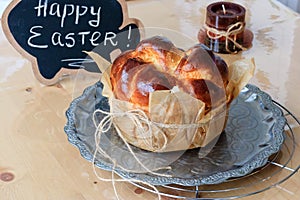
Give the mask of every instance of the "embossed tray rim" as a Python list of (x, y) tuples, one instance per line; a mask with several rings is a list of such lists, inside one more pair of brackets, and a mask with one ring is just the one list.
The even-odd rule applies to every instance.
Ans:
[[(116, 168), (115, 172), (122, 177), (128, 179), (134, 179), (143, 181), (153, 185), (163, 185), (174, 184), (186, 186), (194, 186), (208, 184), (216, 184), (221, 183), (230, 178), (245, 176), (254, 170), (265, 165), (271, 155), (279, 151), (284, 139), (284, 127), (286, 123), (286, 119), (284, 117), (281, 109), (274, 104), (271, 97), (254, 85), (248, 84), (245, 88), (260, 96), (264, 107), (268, 108), (274, 115), (277, 121), (272, 129), (275, 140), (266, 150), (259, 153), (250, 161), (239, 168), (213, 174), (199, 178), (188, 178), (168, 177), (156, 176), (145, 173), (132, 173)], [(82, 95), (72, 101), (66, 113), (67, 119), (67, 123), (64, 128), (69, 142), (78, 148), (82, 157), (91, 162), (93, 159), (93, 153), (89, 151), (84, 141), (80, 140), (77, 134), (75, 123), (75, 115), (74, 110), (76, 109), (78, 102), (80, 102), (92, 93), (96, 88), (100, 86), (99, 82), (86, 88)], [(111, 171), (113, 167), (111, 163), (108, 163), (103, 160), (96, 159), (94, 164), (101, 169)]]

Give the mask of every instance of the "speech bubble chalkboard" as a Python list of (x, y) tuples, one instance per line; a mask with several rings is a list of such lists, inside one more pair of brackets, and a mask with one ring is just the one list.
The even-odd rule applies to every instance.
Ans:
[(122, 51), (135, 48), (140, 40), (142, 23), (138, 20), (133, 18), (129, 18), (126, 4), (124, 0), (21, 0), (14, 0), (6, 9), (3, 14), (2, 21), (3, 30), (9, 41), (20, 53), (31, 61), (34, 73), (39, 81), (45, 84), (50, 85), (56, 83), (61, 76), (75, 72), (80, 68), (93, 72), (98, 72), (98, 68), (87, 56), (83, 51), (95, 51), (105, 58), (110, 61), (110, 54), (113, 50), (118, 49)]

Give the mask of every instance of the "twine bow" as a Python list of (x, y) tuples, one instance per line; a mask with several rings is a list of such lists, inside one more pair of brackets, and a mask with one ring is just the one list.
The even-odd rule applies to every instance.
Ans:
[[(156, 194), (158, 195), (158, 199), (161, 200), (161, 194), (155, 186), (144, 181), (134, 179), (134, 178), (115, 179), (114, 174), (116, 173), (115, 168), (118, 167), (128, 172), (134, 172), (136, 171), (126, 169), (119, 165), (118, 165), (116, 160), (114, 159), (103, 150), (100, 145), (101, 135), (104, 133), (108, 132), (113, 124), (113, 119), (117, 117), (122, 117), (127, 116), (131, 120), (132, 120), (134, 124), (141, 128), (143, 127), (142, 123), (146, 123), (146, 128), (143, 128), (143, 131), (148, 134), (152, 134), (150, 120), (148, 120), (146, 113), (143, 111), (138, 109), (136, 110), (131, 110), (126, 112), (120, 113), (114, 113), (108, 112), (100, 109), (96, 109), (93, 114), (93, 122), (96, 128), (95, 135), (96, 150), (95, 150), (92, 161), (93, 165), (93, 169), (94, 173), (99, 180), (107, 182), (112, 182), (114, 192), (118, 200), (119, 200), (119, 196), (116, 187), (115, 182), (131, 182), (140, 183), (148, 186), (153, 189)], [(97, 172), (94, 164), (96, 159), (96, 156), (98, 152), (103, 156), (111, 161), (113, 165), (112, 168), (112, 175), (111, 179), (104, 178), (100, 176)], [(149, 173), (154, 175), (166, 177), (171, 177), (171, 175), (153, 172), (160, 169), (170, 169), (169, 166), (152, 170), (148, 169), (140, 160), (136, 155), (120, 131), (117, 131), (119, 135), (134, 158), (140, 165), (143, 168)], [(96, 118), (98, 113), (106, 115), (98, 124)], [(168, 137), (164, 136), (165, 141), (164, 146), (167, 144), (167, 138)], [(118, 129), (117, 127), (114, 128)]]
[[(97, 128), (98, 132), (105, 133), (110, 129), (112, 125), (115, 118), (125, 117), (129, 120), (131, 121), (141, 134), (138, 136), (142, 136), (141, 137), (137, 139), (143, 139), (144, 143), (150, 147), (154, 148), (156, 146), (156, 150), (160, 151), (166, 148), (168, 142), (168, 138), (167, 137), (162, 131), (156, 132), (157, 131), (152, 132), (152, 127), (154, 124), (148, 117), (144, 111), (140, 109), (135, 109), (124, 112), (108, 112), (99, 109), (95, 111), (94, 115), (98, 113), (101, 113), (105, 115), (98, 125), (94, 124)], [(152, 143), (148, 143), (150, 142), (146, 139), (154, 137), (160, 137), (156, 134), (161, 134), (161, 135), (163, 139), (163, 143), (161, 146), (153, 144), (153, 142), (153, 140), (150, 140)], [(128, 146), (126, 140), (117, 126), (114, 127), (117, 129), (118, 134), (127, 146), (129, 149), (130, 147), (128, 143)]]
[[(119, 200), (118, 193), (116, 189), (115, 182), (128, 182), (141, 183), (150, 187), (157, 195), (159, 200), (161, 200), (161, 194), (155, 186), (144, 181), (139, 180), (132, 178), (117, 179), (113, 176), (116, 172), (116, 167), (128, 172), (137, 173), (134, 170), (126, 169), (118, 164), (116, 160), (109, 155), (102, 148), (100, 144), (101, 136), (103, 133), (107, 133), (112, 128), (114, 119), (121, 117), (125, 117), (133, 123), (141, 132), (144, 136), (140, 138), (146, 139), (148, 137), (153, 137), (153, 134), (162, 134), (163, 141), (163, 145), (157, 148), (158, 150), (162, 150), (167, 147), (168, 142), (168, 138), (163, 131), (153, 131), (153, 126), (160, 128), (197, 128), (203, 126), (204, 123), (180, 124), (167, 124), (154, 122), (149, 119), (147, 115), (143, 110), (139, 109), (135, 109), (124, 112), (113, 112), (96, 109), (93, 114), (93, 121), (96, 128), (95, 135), (95, 142), (96, 148), (93, 157), (92, 162), (95, 163), (97, 153), (99, 153), (106, 158), (112, 162), (112, 179), (102, 178), (97, 172), (94, 164), (93, 165), (93, 170), (98, 179), (106, 182), (110, 181), (112, 182), (114, 191), (118, 200)], [(120, 137), (133, 157), (136, 162), (148, 173), (158, 176), (166, 177), (167, 178), (173, 176), (168, 174), (156, 172), (155, 171), (163, 169), (171, 169), (171, 166), (166, 166), (158, 167), (152, 170), (145, 166), (140, 159), (139, 159), (130, 145), (126, 140), (122, 133), (117, 126), (113, 126), (116, 128), (118, 136)], [(101, 114), (105, 115), (99, 122), (98, 118), (98, 114)]]
[[(108, 132), (112, 126), (114, 118), (122, 117), (126, 117), (133, 122), (136, 128), (140, 129), (140, 130), (143, 134), (142, 140), (143, 139), (148, 145), (152, 145), (154, 144), (149, 144), (146, 139), (148, 137), (152, 137), (152, 130), (151, 126), (152, 126), (151, 122), (148, 118), (145, 112), (139, 109), (130, 110), (125, 112), (119, 113), (115, 113), (109, 112), (99, 109), (98, 109), (94, 112), (93, 117), (93, 121), (96, 128), (95, 139), (97, 147), (97, 151), (98, 151), (104, 156), (107, 158), (112, 159), (100, 146), (100, 139), (102, 134)], [(118, 135), (122, 140), (128, 149), (129, 151), (135, 159), (140, 165), (140, 166), (148, 172), (155, 175), (163, 176), (167, 176), (167, 175), (156, 173), (147, 168), (138, 158), (135, 154), (131, 147), (122, 134), (122, 133), (118, 128), (116, 125), (115, 127), (117, 130)], [(158, 147), (157, 151), (158, 150), (162, 150), (167, 146), (168, 140), (167, 136), (161, 131), (162, 136), (164, 141), (162, 147)], [(105, 115), (99, 123), (97, 125), (96, 118), (97, 113), (101, 113)], [(122, 169), (124, 170), (133, 172), (135, 172), (127, 169)], [(159, 169), (154, 169), (157, 170)]]
[[(244, 31), (245, 24), (242, 22), (238, 22), (229, 26), (228, 27), (227, 31), (224, 31), (213, 28), (206, 25), (204, 25), (205, 30), (206, 28), (206, 33), (209, 38), (212, 39), (219, 39), (223, 37), (225, 37), (225, 48), (227, 52), (233, 53), (237, 53), (237, 51), (231, 51), (229, 48), (229, 41), (231, 41), (234, 45), (240, 49), (245, 50), (247, 49), (244, 47), (236, 41), (236, 35)], [(233, 38), (229, 36), (234, 36), (234, 38)]]
[[(133, 124), (138, 130), (140, 138), (137, 138), (143, 140), (146, 145), (148, 145), (149, 149), (153, 149), (156, 151), (163, 151), (167, 147), (168, 143), (168, 138), (162, 130), (163, 129), (193, 129), (198, 128), (204, 125), (204, 123), (200, 123), (178, 124), (168, 124), (151, 121), (143, 110), (139, 109), (134, 109), (123, 112), (109, 112), (99, 109), (94, 112), (94, 123), (97, 128), (97, 132), (105, 133), (109, 131), (113, 124), (114, 119), (125, 117), (133, 123)], [(116, 125), (115, 127), (118, 134), (124, 142), (126, 144), (127, 144), (126, 140), (122, 134), (122, 131)], [(105, 115), (99, 123), (97, 124), (95, 120), (97, 113), (101, 113)], [(162, 138), (163, 140), (162, 144), (157, 144), (157, 140), (148, 138)], [(157, 128), (156, 131), (153, 131), (153, 128)]]

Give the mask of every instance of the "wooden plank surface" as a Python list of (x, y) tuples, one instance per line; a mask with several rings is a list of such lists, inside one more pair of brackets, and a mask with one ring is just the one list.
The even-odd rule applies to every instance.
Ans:
[[(35, 79), (31, 67), (30, 62), (23, 58), (13, 49), (0, 30), (0, 111), (1, 126), (0, 133), (0, 200), (38, 200), (42, 199), (53, 200), (75, 200), (116, 199), (111, 183), (98, 180), (94, 173), (90, 162), (86, 161), (79, 153), (78, 149), (69, 143), (63, 129), (66, 122), (65, 112), (74, 98), (81, 94), (84, 88), (96, 82), (100, 77), (88, 75), (82, 72), (66, 78), (54, 86), (44, 86)], [(277, 101), (287, 106), (296, 116), (300, 117), (300, 94), (300, 69), (299, 65), (300, 45), (300, 19), (299, 15), (272, 1), (245, 0), (240, 2), (250, 10), (247, 17), (249, 26), (256, 36), (252, 49), (234, 57), (252, 57), (256, 59), (257, 69), (252, 83), (257, 85), (270, 94)], [(197, 40), (197, 32), (203, 23), (205, 7), (209, 1), (169, 1), (143, 0), (139, 1), (128, 1), (129, 11), (129, 16), (141, 19), (145, 27), (154, 27), (167, 28), (183, 33), (195, 41)], [(294, 200), (299, 199), (300, 175), (296, 174), (283, 183), (262, 193), (244, 198), (248, 200), (255, 199), (276, 200), (287, 199)], [(117, 183), (117, 190), (121, 199), (158, 199), (156, 195), (139, 189), (128, 183)], [(100, 170), (96, 171), (104, 177), (110, 178), (112, 173)], [(295, 134), (299, 135), (300, 131), (297, 124), (294, 126)], [(227, 56), (223, 57), (228, 60), (232, 59)], [(164, 200), (172, 199), (164, 196)], [(299, 149), (300, 140), (297, 145)], [(281, 176), (285, 175), (283, 170)], [(299, 160), (295, 159), (296, 164)]]

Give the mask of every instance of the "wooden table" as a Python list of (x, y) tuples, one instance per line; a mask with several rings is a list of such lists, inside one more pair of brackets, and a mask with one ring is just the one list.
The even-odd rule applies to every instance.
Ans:
[[(52, 86), (46, 86), (38, 82), (33, 75), (30, 62), (22, 57), (8, 42), (1, 29), (0, 34), (0, 117), (1, 121), (0, 140), (0, 200), (38, 200), (42, 199), (55, 200), (80, 200), (115, 199), (112, 183), (99, 181), (92, 170), (91, 163), (82, 158), (77, 149), (68, 142), (64, 129), (66, 122), (65, 112), (73, 99), (81, 94), (84, 88), (98, 81), (99, 76), (88, 76), (83, 73), (66, 77), (60, 82)], [(226, 60), (255, 57), (257, 69), (251, 82), (270, 94), (274, 100), (287, 107), (296, 117), (300, 118), (300, 65), (300, 15), (273, 0), (242, 0), (238, 2), (247, 7), (247, 27), (254, 32), (253, 47), (249, 50), (237, 55), (229, 57), (223, 55)], [(155, 27), (174, 30), (184, 34), (192, 41), (197, 42), (197, 33), (204, 23), (205, 7), (211, 1), (197, 0), (160, 0), (134, 0), (128, 1), (129, 15), (140, 19), (146, 27)], [(295, 173), (292, 177), (280, 184), (275, 184), (272, 188), (258, 194), (249, 196), (243, 199), (300, 199), (300, 173)], [(117, 183), (116, 187), (121, 199), (157, 199), (156, 195), (140, 189), (128, 183)], [(295, 135), (295, 144), (296, 152), (288, 166), (296, 171), (300, 163), (299, 157), (300, 131), (299, 125), (290, 118), (290, 122)], [(283, 168), (274, 182), (279, 181), (292, 172)], [(109, 178), (112, 173), (100, 170), (96, 170), (103, 176)], [(257, 191), (264, 186), (262, 185), (257, 186)], [(166, 200), (172, 198), (162, 197)]]

